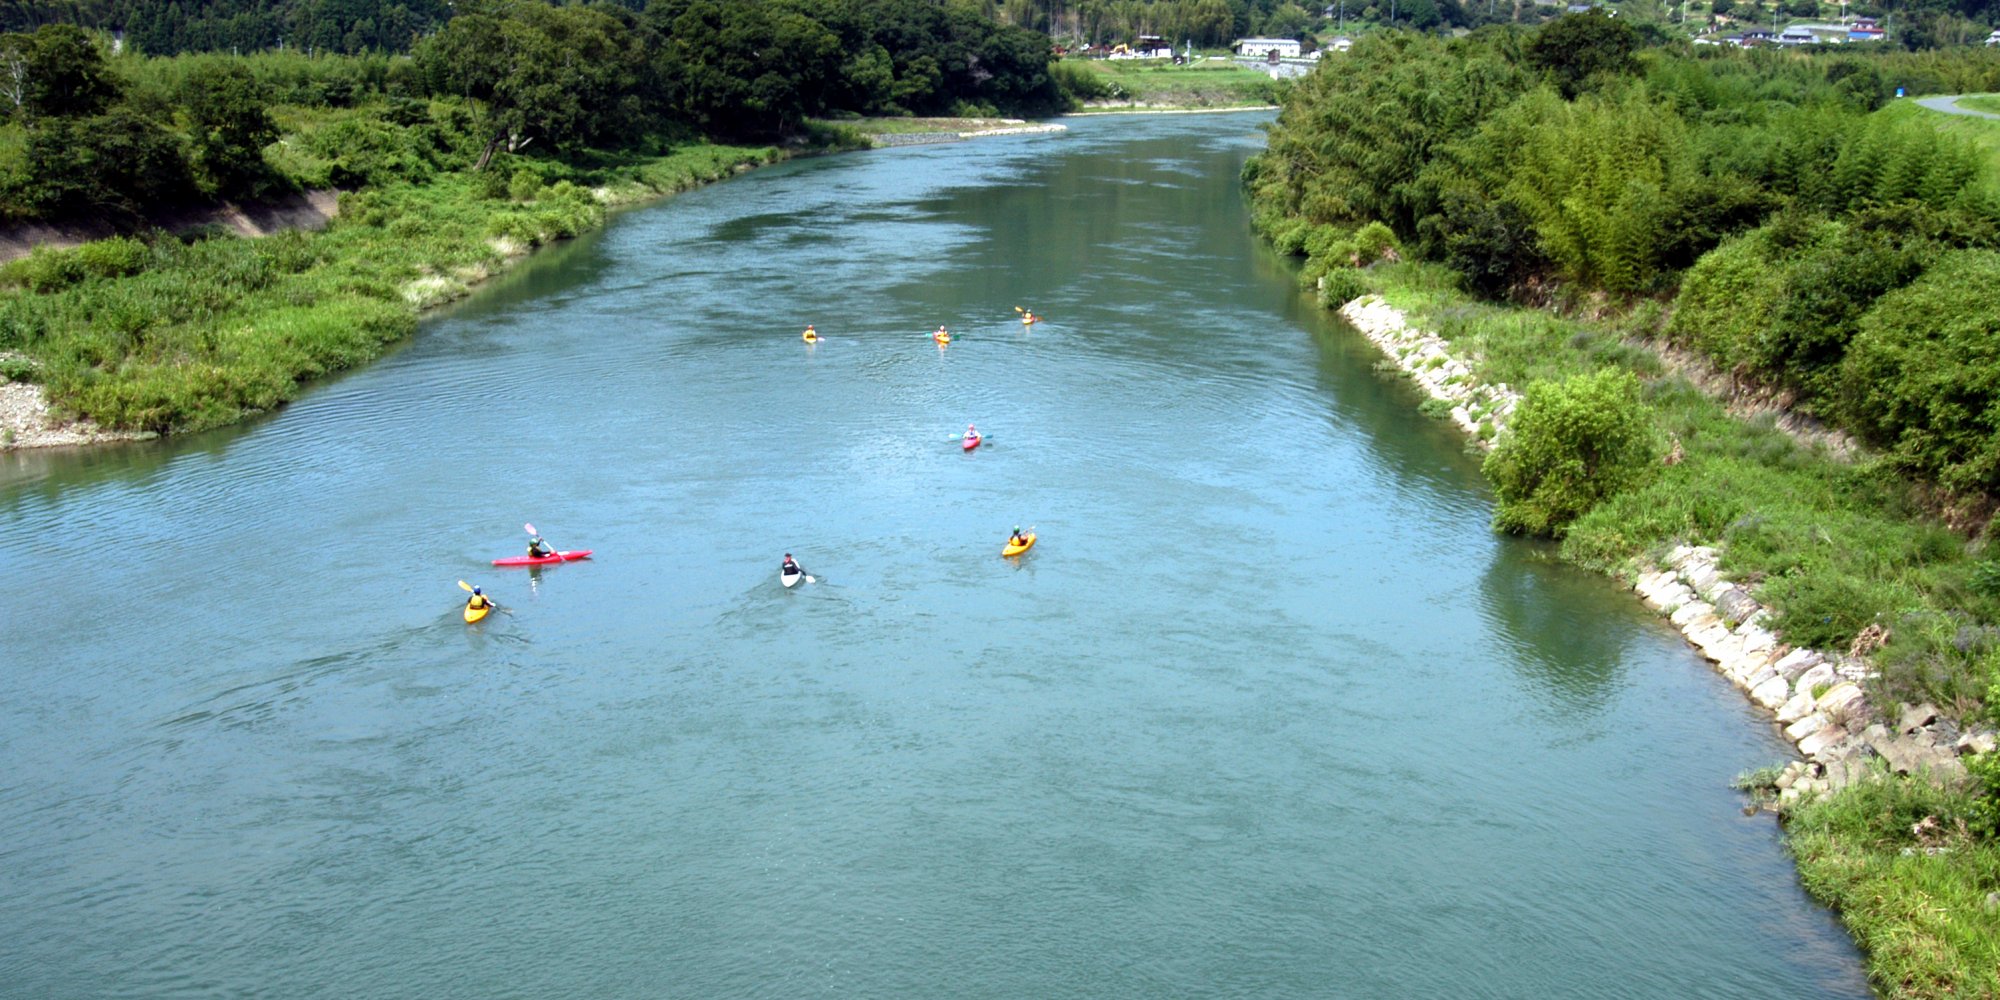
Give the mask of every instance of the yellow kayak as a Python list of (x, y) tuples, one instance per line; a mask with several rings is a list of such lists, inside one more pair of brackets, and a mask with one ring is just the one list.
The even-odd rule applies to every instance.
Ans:
[(816, 343), (819, 338), (813, 331), (807, 331), (801, 336), (805, 343)]
[(931, 338), (941, 345), (950, 343), (952, 338), (951, 335), (944, 333), (934, 333)]
[(1023, 325), (1031, 325), (1040, 321), (1040, 317), (1032, 314), (1027, 314), (1022, 317), (1021, 321)]
[(1029, 533), (1018, 544), (1010, 540), (1003, 548), (1002, 553), (1003, 557), (1019, 555), (1033, 546), (1038, 536), (1034, 533)]
[(469, 623), (476, 623), (491, 613), (493, 606), (490, 602), (483, 607), (475, 607), (469, 601), (463, 612), (464, 622)]

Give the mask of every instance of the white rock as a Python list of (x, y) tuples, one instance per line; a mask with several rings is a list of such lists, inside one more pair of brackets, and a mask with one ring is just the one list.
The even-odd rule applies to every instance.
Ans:
[(1714, 617), (1714, 608), (1704, 602), (1694, 601), (1683, 605), (1670, 616), (1670, 622), (1685, 629), (1689, 623), (1703, 617)]
[(1736, 630), (1744, 640), (1744, 648), (1746, 652), (1758, 653), (1775, 650), (1779, 644), (1778, 638), (1775, 634), (1751, 621), (1747, 621)]
[(1811, 714), (1814, 701), (1809, 692), (1801, 692), (1786, 700), (1777, 712), (1776, 719), (1780, 724), (1788, 725)]
[(1835, 747), (1851, 735), (1841, 726), (1828, 725), (1806, 736), (1798, 742), (1798, 751), (1808, 756), (1816, 756), (1829, 749)]
[(1821, 662), (1800, 673), (1793, 684), (1795, 693), (1813, 694), (1813, 689), (1822, 685), (1829, 687), (1838, 679), (1831, 665)]
[(1720, 619), (1711, 615), (1697, 619), (1684, 628), (1684, 632), (1689, 641), (1698, 647), (1709, 659), (1720, 662), (1729, 656), (1740, 656), (1740, 640), (1730, 632), (1726, 624)]
[(1752, 699), (1765, 708), (1775, 710), (1786, 704), (1789, 693), (1789, 684), (1782, 676), (1772, 672), (1761, 681), (1751, 686), (1750, 695)]
[(1865, 694), (1855, 683), (1844, 680), (1830, 689), (1816, 701), (1816, 710), (1829, 716), (1855, 717), (1865, 709)]
[(1794, 678), (1821, 659), (1820, 655), (1815, 651), (1807, 648), (1794, 648), (1775, 664), (1777, 670), (1789, 678)]
[(1807, 715), (1788, 725), (1784, 731), (1787, 739), (1795, 743), (1827, 726), (1828, 720), (1822, 715), (1815, 712)]

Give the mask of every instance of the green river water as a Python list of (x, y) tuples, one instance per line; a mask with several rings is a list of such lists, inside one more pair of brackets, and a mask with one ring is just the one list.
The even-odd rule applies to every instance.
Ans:
[[(620, 216), (607, 230), (543, 254), (426, 326), (395, 354), (248, 426), (144, 447), (0, 457), (0, 662), (0, 997), (1866, 997), (1858, 955), (1834, 919), (1803, 896), (1769, 817), (1744, 817), (1731, 776), (1786, 757), (1765, 721), (1629, 594), (1487, 530), (1491, 500), (1453, 431), (1420, 415), (1409, 387), (1373, 373), (1373, 349), (1296, 289), (1291, 268), (1250, 234), (1237, 178), (1264, 115), (1073, 119), (1070, 131), (791, 162)], [(487, 565), (522, 549), (524, 520), (593, 560), (534, 571)], [(509, 613), (464, 626), (459, 580), (485, 585)], [(998, 556), (1012, 526), (1036, 526), (1041, 544), (1018, 561)], [(788, 550), (821, 580), (786, 592), (775, 571)], [(970, 421), (991, 436), (969, 455), (948, 439)], [(961, 337), (941, 351), (926, 336), (942, 323)], [(1048, 317), (1024, 331), (1015, 305)]]

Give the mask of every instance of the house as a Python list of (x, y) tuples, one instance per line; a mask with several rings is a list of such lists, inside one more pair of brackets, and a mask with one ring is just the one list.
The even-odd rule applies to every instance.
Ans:
[(1158, 36), (1139, 36), (1131, 46), (1121, 44), (1114, 46), (1107, 56), (1112, 59), (1141, 59), (1148, 58), (1171, 59), (1175, 54), (1170, 43)]
[(1819, 41), (1818, 37), (1811, 31), (1801, 27), (1786, 27), (1774, 38), (1776, 44), (1788, 46), (1815, 44)]
[(1352, 39), (1347, 37), (1336, 37), (1329, 42), (1326, 48), (1334, 52), (1346, 52), (1350, 50), (1353, 44)]
[(1268, 57), (1274, 52), (1280, 58), (1298, 58), (1301, 53), (1300, 43), (1293, 39), (1250, 38), (1239, 41), (1236, 46), (1239, 56), (1249, 58)]
[(1878, 26), (1878, 22), (1872, 19), (1861, 18), (1856, 20), (1848, 26), (1848, 41), (1877, 41), (1885, 38), (1886, 32)]

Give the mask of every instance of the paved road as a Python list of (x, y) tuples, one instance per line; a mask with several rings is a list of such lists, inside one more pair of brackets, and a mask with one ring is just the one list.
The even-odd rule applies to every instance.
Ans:
[(2000, 114), (1989, 113), (1960, 107), (1956, 103), (1959, 98), (1967, 95), (1947, 95), (1921, 98), (1917, 98), (1917, 103), (1924, 107), (1945, 113), (1993, 119), (2000, 119)]

